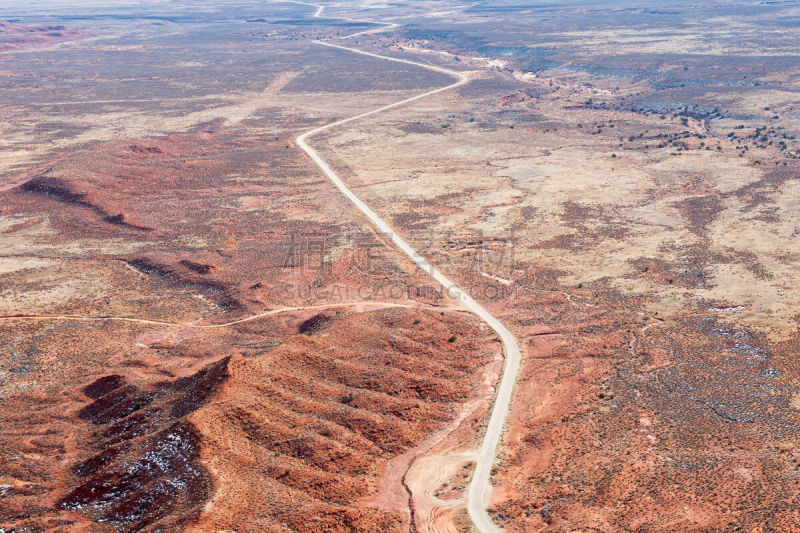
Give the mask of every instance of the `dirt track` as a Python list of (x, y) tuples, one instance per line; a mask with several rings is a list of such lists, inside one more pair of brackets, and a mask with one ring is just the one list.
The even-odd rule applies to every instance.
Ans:
[(283, 307), (232, 321), (218, 324), (201, 324), (170, 322), (153, 320), (143, 318), (129, 317), (101, 316), (59, 315), (18, 315), (0, 316), (0, 321), (23, 320), (39, 320), (43, 321), (52, 320), (81, 321), (118, 321), (160, 326), (203, 329), (224, 328), (260, 319), (265, 317), (287, 312), (348, 307), (361, 308), (388, 308), (393, 307), (434, 309), (427, 306), (407, 304), (364, 301), (357, 302), (328, 304), (309, 306)]
[[(315, 135), (350, 122), (402, 106), (426, 97), (464, 85), (469, 81), (467, 76), (459, 72), (414, 61), (381, 55), (323, 41), (314, 41), (314, 43), (382, 60), (409, 64), (432, 71), (447, 74), (457, 79), (454, 83), (313, 129), (297, 137), (296, 144), (310, 157), (337, 188), (369, 219), (371, 223), (406, 255), (466, 308), (485, 322), (497, 333), (503, 343), (505, 355), (505, 366), (484, 438), (477, 460), (474, 474), (467, 493), (467, 505), (470, 516), (478, 530), (485, 533), (499, 531), (488, 515), (487, 510), (491, 490), (490, 475), (496, 452), (508, 414), (514, 386), (519, 369), (521, 356), (515, 337), (502, 323), (480, 304), (432, 265), (394, 231), (392, 227), (350, 190), (319, 154), (307, 144), (306, 140)], [(385, 27), (351, 34), (340, 39), (344, 39), (394, 28), (395, 24), (381, 22)], [(319, 17), (324, 9), (319, 5), (313, 16)]]

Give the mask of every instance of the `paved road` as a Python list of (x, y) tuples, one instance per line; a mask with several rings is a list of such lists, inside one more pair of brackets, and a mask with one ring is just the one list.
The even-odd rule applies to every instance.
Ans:
[[(508, 413), (514, 387), (520, 364), (520, 352), (515, 337), (502, 323), (480, 304), (427, 261), (366, 204), (348, 188), (328, 164), (306, 141), (311, 137), (322, 132), (362, 118), (377, 114), (462, 85), (468, 82), (468, 77), (459, 72), (414, 61), (380, 55), (345, 46), (317, 40), (316, 44), (339, 49), (383, 60), (413, 65), (432, 71), (448, 74), (456, 79), (454, 83), (363, 113), (313, 129), (297, 137), (296, 143), (319, 167), (328, 178), (370, 221), (380, 231), (446, 290), (452, 297), (459, 300), (465, 307), (484, 321), (499, 335), (504, 347), (505, 365), (490, 418), (478, 457), (474, 474), (468, 489), (467, 502), (469, 514), (478, 530), (483, 533), (497, 532), (501, 530), (493, 523), (487, 513), (491, 490), (490, 473)], [(391, 29), (398, 25), (390, 23), (377, 22), (385, 27), (355, 33), (341, 38), (345, 39), (356, 36)], [(320, 17), (324, 7), (317, 4), (306, 4), (317, 7), (314, 17)]]

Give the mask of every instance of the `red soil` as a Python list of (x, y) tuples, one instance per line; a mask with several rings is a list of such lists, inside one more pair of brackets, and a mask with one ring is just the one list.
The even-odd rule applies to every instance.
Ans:
[(10, 23), (6, 21), (0, 20), (0, 51), (4, 51), (17, 49), (25, 47), (42, 45), (77, 37), (81, 34), (76, 30), (59, 25), (50, 26), (46, 25), (32, 26), (22, 26)]

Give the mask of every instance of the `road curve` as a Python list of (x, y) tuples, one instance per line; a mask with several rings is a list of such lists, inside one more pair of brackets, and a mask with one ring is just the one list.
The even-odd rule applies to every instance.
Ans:
[[(466, 308), (485, 322), (497, 333), (503, 344), (505, 356), (504, 370), (496, 395), (490, 418), (479, 453), (474, 474), (468, 489), (467, 500), (468, 512), (475, 526), (482, 533), (499, 532), (500, 528), (492, 522), (487, 512), (491, 490), (490, 475), (496, 452), (508, 413), (514, 386), (519, 369), (521, 356), (515, 337), (503, 324), (479, 303), (438, 270), (401, 237), (361, 199), (351, 191), (318, 153), (308, 145), (307, 140), (317, 134), (344, 124), (386, 111), (438, 93), (452, 89), (467, 83), (468, 79), (463, 73), (410, 60), (385, 56), (323, 41), (315, 40), (317, 44), (383, 60), (412, 65), (454, 77), (457, 81), (449, 85), (422, 93), (379, 108), (318, 127), (302, 134), (296, 138), (296, 144), (312, 159), (328, 178), (370, 221), (374, 226), (388, 238), (416, 264), (445, 289), (450, 296), (460, 301)], [(353, 33), (338, 39), (343, 39), (394, 28), (398, 24), (377, 22), (385, 27)], [(320, 17), (325, 6), (301, 2), (297, 2), (317, 7), (314, 17)], [(357, 21), (367, 23), (377, 23), (373, 21)]]

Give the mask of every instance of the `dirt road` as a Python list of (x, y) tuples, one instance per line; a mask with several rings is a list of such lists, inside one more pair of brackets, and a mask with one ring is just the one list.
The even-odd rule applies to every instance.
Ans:
[[(313, 129), (297, 137), (296, 143), (319, 167), (328, 178), (369, 220), (381, 232), (415, 263), (446, 290), (450, 296), (460, 301), (462, 305), (489, 325), (499, 336), (504, 346), (505, 358), (504, 371), (498, 388), (494, 405), (482, 444), (478, 454), (475, 471), (468, 490), (467, 503), (469, 514), (478, 530), (484, 533), (501, 531), (491, 520), (487, 512), (491, 492), (490, 473), (508, 413), (514, 386), (519, 368), (521, 355), (515, 337), (502, 323), (480, 304), (427, 261), (366, 204), (352, 192), (318, 153), (308, 145), (307, 140), (317, 134), (354, 121), (402, 106), (423, 98), (458, 87), (468, 82), (468, 77), (459, 72), (414, 61), (381, 55), (345, 46), (317, 40), (315, 44), (335, 48), (378, 59), (412, 65), (432, 71), (448, 74), (457, 80), (452, 84), (425, 92), (390, 104)], [(396, 24), (371, 21), (359, 21), (381, 24), (385, 27), (358, 32), (338, 39), (344, 39), (394, 28)], [(324, 6), (309, 4), (317, 7), (314, 17), (321, 17)]]

